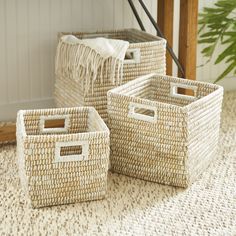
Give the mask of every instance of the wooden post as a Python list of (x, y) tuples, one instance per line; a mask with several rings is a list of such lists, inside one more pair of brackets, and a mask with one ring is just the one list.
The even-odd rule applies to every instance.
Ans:
[[(174, 0), (158, 0), (158, 10), (157, 15), (158, 17), (157, 21), (158, 25), (163, 33), (166, 39), (167, 39), (170, 46), (173, 47), (173, 25), (174, 5)], [(169, 53), (170, 52), (167, 52), (166, 59), (167, 67), (167, 71), (166, 71), (168, 75), (172, 75), (172, 58)]]
[(197, 37), (198, 15), (198, 0), (180, 0), (180, 15), (179, 38), (179, 59), (185, 71), (185, 78), (193, 80), (197, 79), (196, 78), (196, 57), (197, 41)]

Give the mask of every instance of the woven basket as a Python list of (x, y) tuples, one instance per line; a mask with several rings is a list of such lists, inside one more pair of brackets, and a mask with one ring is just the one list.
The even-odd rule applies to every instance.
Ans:
[[(217, 85), (172, 77), (153, 74), (139, 78), (108, 92), (108, 104), (109, 126), (111, 134), (111, 166), (113, 171), (142, 179), (175, 186), (186, 187), (195, 180), (204, 171), (215, 156), (216, 152), (220, 123), (220, 117), (223, 93), (223, 88)], [(187, 95), (179, 94), (179, 88), (191, 90), (193, 95)]]
[[(107, 186), (107, 176), (109, 156), (109, 130), (94, 108), (90, 107), (84, 108), (79, 108), (50, 109), (42, 110), (35, 110), (19, 111), (17, 117), (17, 144), (19, 171), (22, 184), (31, 201), (32, 207), (39, 207), (71, 203), (104, 198)], [(53, 125), (50, 129), (47, 122), (54, 121), (58, 126)]]
[[(123, 84), (138, 77), (139, 76), (154, 72), (161, 74), (166, 74), (166, 41), (163, 39), (135, 29), (127, 29), (126, 30), (90, 33), (73, 33), (76, 37), (81, 38), (104, 37), (109, 38), (126, 40), (130, 42), (129, 48), (127, 51), (133, 58), (125, 60), (123, 71), (124, 75), (123, 80)], [(57, 107), (87, 106), (94, 106), (104, 120), (107, 121), (107, 91), (117, 86), (110, 81), (103, 72), (103, 83), (100, 83), (99, 76), (93, 86), (93, 92), (92, 89), (87, 93), (83, 90), (85, 81), (77, 80), (68, 77), (56, 76), (55, 87), (55, 100)], [(59, 36), (63, 36), (62, 32)]]

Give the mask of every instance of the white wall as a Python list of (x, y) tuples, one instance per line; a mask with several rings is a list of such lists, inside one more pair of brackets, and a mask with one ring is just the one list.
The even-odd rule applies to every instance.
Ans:
[[(54, 77), (54, 58), (56, 45), (57, 33), (63, 31), (85, 31), (138, 27), (129, 7), (127, 0), (0, 0), (0, 120), (4, 120), (15, 119), (17, 109), (22, 109), (53, 106), (53, 98), (52, 100)], [(157, 2), (153, 0), (144, 0), (152, 13), (156, 19)], [(142, 13), (146, 28), (150, 32), (156, 33), (154, 30)]]
[[(17, 109), (24, 109), (44, 107), (49, 107), (53, 106), (54, 59), (56, 45), (57, 33), (61, 31), (85, 31), (113, 29), (133, 27), (138, 28), (138, 25), (130, 10), (127, 0), (0, 0), (0, 120), (10, 120), (15, 119)], [(223, 69), (224, 65), (213, 66), (212, 63), (204, 67), (197, 70), (197, 79), (204, 81), (214, 81), (217, 76)], [(174, 30), (175, 34), (174, 45), (174, 49), (178, 55), (178, 36), (179, 0), (175, 0), (175, 9)], [(157, 17), (157, 4), (156, 0), (144, 0), (156, 20)], [(155, 31), (142, 11), (141, 15), (148, 31), (155, 34)], [(215, 0), (209, 1), (199, 0), (199, 8), (208, 5), (212, 5)], [(203, 64), (203, 59), (200, 53), (202, 46), (198, 47), (198, 65)], [(236, 84), (233, 79), (230, 85), (229, 80), (225, 81), (226, 87), (232, 88), (236, 88)], [(142, 10), (136, 0), (134, 0), (138, 10)]]

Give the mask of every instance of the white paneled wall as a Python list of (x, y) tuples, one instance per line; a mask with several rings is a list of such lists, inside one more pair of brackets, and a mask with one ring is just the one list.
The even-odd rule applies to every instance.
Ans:
[[(132, 14), (127, 0), (0, 0), (0, 102), (0, 120), (14, 119), (18, 109), (45, 107), (49, 107), (53, 106), (54, 60), (56, 45), (57, 33), (61, 31), (86, 31), (124, 28), (131, 27), (138, 27), (137, 23)], [(153, 0), (144, 0), (156, 19), (157, 2)], [(147, 23), (147, 18), (143, 17), (147, 31), (155, 33), (151, 25)], [(136, 5), (140, 8), (135, 0)]]
[[(22, 109), (45, 107), (49, 107), (53, 106), (54, 65), (54, 60), (57, 38), (57, 33), (61, 31), (87, 31), (113, 29), (125, 28), (132, 27), (139, 28), (137, 23), (131, 11), (127, 0), (0, 0), (0, 120), (10, 120), (15, 118), (17, 110)], [(197, 70), (197, 79), (204, 81), (213, 81), (223, 69), (225, 65), (215, 66), (211, 63)], [(179, 0), (175, 0), (174, 32), (175, 36), (174, 43), (174, 49), (177, 55), (178, 37)], [(133, 0), (144, 22), (147, 31), (155, 34), (155, 31), (145, 15), (137, 1)], [(156, 20), (157, 17), (157, 0), (144, 0)], [(213, 4), (215, 0), (209, 1), (199, 0), (199, 6), (200, 10), (205, 6)], [(198, 65), (202, 64), (204, 60), (201, 55), (200, 51), (203, 46), (198, 46)], [(235, 78), (230, 80), (226, 83), (226, 87), (236, 88)]]

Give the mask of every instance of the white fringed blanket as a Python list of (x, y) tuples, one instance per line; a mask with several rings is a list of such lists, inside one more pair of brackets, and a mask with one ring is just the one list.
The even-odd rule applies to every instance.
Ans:
[(76, 80), (83, 79), (85, 80), (85, 91), (87, 92), (98, 76), (99, 74), (100, 82), (102, 83), (104, 77), (110, 79), (113, 84), (118, 84), (122, 81), (123, 75), (123, 64), (126, 52), (129, 46), (129, 42), (121, 40), (108, 39), (104, 38), (84, 39), (81, 40), (72, 35), (66, 35), (61, 37), (57, 49), (55, 65), (55, 71), (56, 75), (61, 76), (66, 76), (72, 78)]

